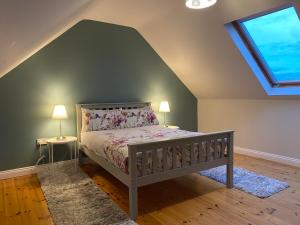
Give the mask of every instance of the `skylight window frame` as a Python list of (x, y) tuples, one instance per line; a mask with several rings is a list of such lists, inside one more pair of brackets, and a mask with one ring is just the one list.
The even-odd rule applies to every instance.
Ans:
[(244, 22), (254, 19), (289, 8), (294, 8), (297, 14), (299, 19), (300, 19), (300, 15), (296, 5), (292, 3), (289, 3), (282, 6), (271, 9), (245, 18), (237, 20), (231, 23), (244, 43), (264, 75), (272, 87), (278, 88), (281, 87), (288, 87), (299, 86), (300, 88), (300, 80), (294, 81), (276, 82), (276, 79), (260, 51), (257, 47), (254, 41), (248, 31), (243, 24), (243, 22)]

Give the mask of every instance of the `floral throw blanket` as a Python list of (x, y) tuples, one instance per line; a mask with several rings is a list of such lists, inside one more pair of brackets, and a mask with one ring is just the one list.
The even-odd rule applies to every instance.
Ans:
[[(100, 131), (86, 132), (82, 133), (82, 144), (86, 146), (93, 151), (98, 155), (104, 158), (123, 171), (123, 172), (128, 173), (128, 144), (132, 143), (152, 141), (158, 141), (176, 138), (198, 136), (202, 133), (192, 132), (162, 127), (163, 126), (146, 126), (144, 127), (131, 128), (112, 130), (106, 130)], [(151, 173), (152, 169), (152, 161), (151, 150), (147, 154), (147, 173)], [(141, 165), (142, 161), (141, 154), (137, 153), (137, 162), (138, 175), (141, 176)], [(169, 168), (173, 167), (172, 166), (172, 154), (171, 150), (167, 150), (167, 163)], [(162, 150), (158, 148), (157, 152), (158, 158), (158, 167), (162, 169)], [(181, 165), (181, 154), (178, 150), (177, 159), (177, 166), (180, 167)], [(186, 155), (187, 155), (186, 159), (188, 162), (190, 152), (187, 152)]]

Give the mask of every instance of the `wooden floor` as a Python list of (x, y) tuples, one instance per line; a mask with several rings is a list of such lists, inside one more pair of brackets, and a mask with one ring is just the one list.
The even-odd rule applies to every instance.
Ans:
[[(275, 195), (267, 199), (260, 199), (235, 189), (228, 190), (222, 185), (207, 178), (193, 174), (183, 177), (143, 187), (139, 189), (139, 217), (137, 223), (142, 224), (157, 225), (164, 224), (168, 225), (177, 224), (216, 225), (237, 225), (241, 224), (250, 225), (267, 225), (271, 224), (292, 225), (300, 225), (300, 169), (266, 161), (239, 155), (235, 155), (235, 166), (241, 167), (275, 178), (286, 181), (290, 184), (290, 188)], [(0, 181), (0, 225), (32, 225), (39, 224), (52, 225), (53, 223), (37, 177), (34, 175)], [(128, 188), (114, 178), (100, 167), (94, 164), (89, 164), (81, 167), (88, 173), (101, 189), (107, 193), (122, 209), (128, 212)]]

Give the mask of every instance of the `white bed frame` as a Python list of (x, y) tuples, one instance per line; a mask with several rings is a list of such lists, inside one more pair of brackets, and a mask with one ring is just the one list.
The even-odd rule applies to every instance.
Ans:
[[(81, 140), (81, 129), (82, 123), (81, 112), (81, 108), (94, 109), (98, 109), (139, 108), (152, 105), (149, 103), (98, 103), (94, 104), (76, 104), (77, 118), (77, 134), (80, 146), (79, 163), (84, 154), (104, 168), (123, 183), (129, 187), (129, 206), (130, 218), (134, 220), (138, 217), (138, 187), (178, 177), (203, 170), (216, 167), (223, 165), (227, 165), (227, 188), (233, 188), (233, 131), (228, 131), (213, 133), (209, 133), (197, 136), (191, 137), (171, 139), (166, 140), (132, 144), (128, 145), (128, 162), (129, 174), (125, 173), (103, 158), (91, 151), (85, 146), (80, 144)], [(152, 151), (152, 174), (146, 174), (146, 156), (148, 151)], [(137, 177), (137, 153), (142, 153), (142, 175)], [(157, 152), (158, 148), (163, 150), (163, 170), (158, 170), (158, 161)], [(181, 151), (182, 157), (182, 167), (176, 168), (176, 157), (177, 151)], [(167, 152), (168, 148), (172, 153), (172, 168), (168, 170), (167, 163)], [(190, 152), (190, 161), (186, 161), (186, 147)], [(196, 157), (195, 151), (199, 152), (198, 157)]]

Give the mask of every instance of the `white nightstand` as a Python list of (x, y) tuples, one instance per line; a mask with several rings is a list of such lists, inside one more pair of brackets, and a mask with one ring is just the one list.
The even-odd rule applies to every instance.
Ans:
[(180, 128), (177, 126), (171, 125), (167, 125), (167, 128), (179, 130)]
[(63, 139), (51, 138), (42, 138), (37, 140), (37, 143), (41, 145), (46, 144), (47, 144), (48, 148), (49, 156), (49, 163), (51, 162), (53, 165), (53, 157), (54, 145), (59, 145), (71, 143), (73, 144), (73, 148), (70, 149), (71, 160), (72, 158), (72, 152), (74, 149), (74, 156), (76, 160), (77, 158), (78, 153), (77, 142), (77, 137), (72, 136), (68, 136)]

